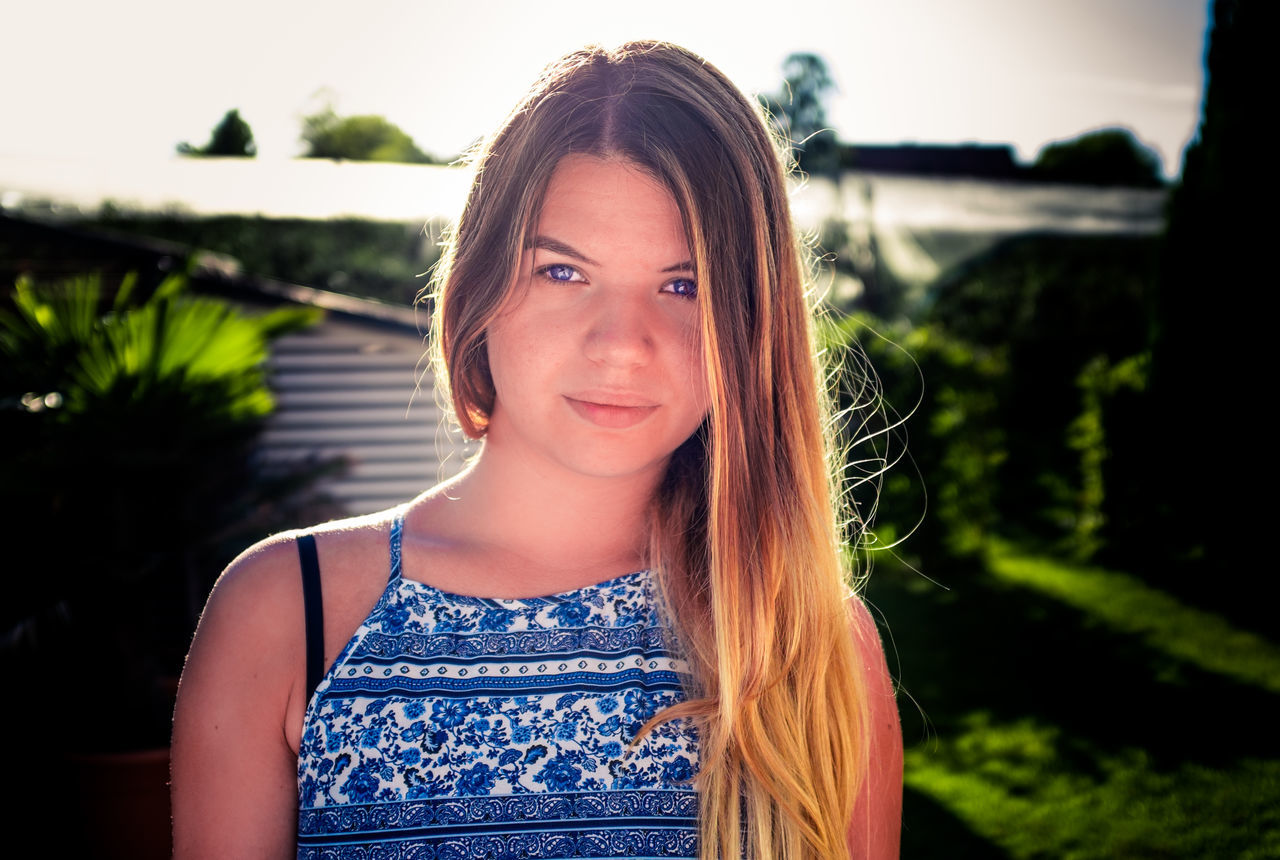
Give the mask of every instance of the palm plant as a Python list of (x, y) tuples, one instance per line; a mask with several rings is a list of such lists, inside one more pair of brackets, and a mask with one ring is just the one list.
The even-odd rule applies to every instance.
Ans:
[(105, 749), (165, 744), (172, 692), (157, 686), (155, 678), (176, 676), (199, 610), (216, 573), (273, 499), (302, 482), (297, 475), (265, 475), (254, 461), (255, 440), (274, 404), (264, 369), (271, 338), (314, 321), (317, 311), (292, 307), (253, 317), (222, 301), (190, 295), (184, 275), (172, 275), (146, 296), (131, 275), (112, 288), (93, 275), (47, 285), (21, 278), (0, 310), (0, 437), (6, 453), (0, 468), (0, 488), (9, 501), (12, 543), (29, 561), (0, 576), (0, 617), (10, 671), (29, 678), (31, 695), (59, 696), (64, 685), (51, 667), (81, 665), (90, 658), (97, 669), (78, 675), (75, 696), (95, 695), (114, 704), (96, 712), (93, 738), (81, 738), (87, 748)]

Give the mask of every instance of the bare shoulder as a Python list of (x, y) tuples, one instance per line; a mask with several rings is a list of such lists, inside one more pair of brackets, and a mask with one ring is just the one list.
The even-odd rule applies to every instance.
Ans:
[[(296, 533), (286, 532), (265, 539), (248, 548), (229, 564), (215, 583), (200, 622), (201, 629), (227, 618), (236, 620), (239, 627), (250, 627), (254, 618), (275, 616), (279, 621), (279, 611), (289, 604), (300, 604), (298, 555), (295, 541)], [(273, 630), (278, 625), (266, 625)]]
[(285, 532), (266, 538), (243, 551), (220, 576), (210, 596), (200, 626), (220, 627), (223, 621), (234, 625), (237, 639), (247, 638), (263, 646), (272, 638), (300, 644), (303, 623), (301, 573), (297, 538), (308, 533), (315, 538), (320, 565), (326, 620), (331, 613), (343, 616), (343, 605), (353, 597), (374, 592), (373, 601), (385, 583), (389, 558), (388, 537), (390, 514), (384, 513), (330, 522), (302, 530)]
[[(200, 621), (179, 688), (172, 748), (172, 793), (176, 857), (285, 856), (292, 855), (296, 812), (296, 757), (306, 703), (306, 633), (297, 538), (302, 532), (287, 532), (265, 539), (246, 550), (229, 565), (214, 587)], [(306, 531), (315, 535), (321, 569), (326, 660), (330, 662), (376, 601), (386, 579), (388, 517), (373, 516), (327, 524)]]
[(889, 671), (880, 635), (871, 612), (859, 596), (851, 596), (848, 602), (852, 633), (867, 702), (869, 754), (870, 758), (866, 779), (856, 801), (854, 816), (850, 829), (850, 848), (852, 857), (878, 858), (897, 858), (899, 848), (902, 806), (903, 748), (901, 727), (896, 699), (896, 688)]
[[(282, 856), (288, 853), (294, 836), (285, 825), (296, 812), (291, 776), (293, 753), (282, 731), (295, 685), (294, 666), (303, 652), (301, 643), (295, 650), (290, 641), (301, 628), (297, 557), (290, 536), (279, 535), (256, 544), (236, 559), (219, 578), (202, 614), (179, 687), (171, 752), (171, 783), (175, 857)], [(300, 616), (297, 625), (288, 622), (296, 612)]]
[(877, 625), (866, 603), (857, 595), (849, 597), (848, 607), (855, 652), (862, 675), (863, 688), (867, 697), (873, 737), (882, 743), (890, 739), (896, 749), (896, 758), (901, 759), (901, 731), (896, 699), (896, 685), (889, 670), (884, 647)]
[(847, 605), (851, 627), (858, 652), (865, 662), (885, 662), (882, 640), (873, 615), (860, 595), (851, 595), (847, 600)]
[(297, 538), (303, 534), (314, 534), (320, 563), (326, 668), (376, 601), (387, 579), (389, 516), (375, 515), (328, 523), (305, 530), (280, 533), (256, 543), (238, 556), (219, 577), (203, 611), (187, 662), (180, 691), (216, 696), (223, 707), (226, 699), (252, 697), (255, 712), (296, 749), (305, 703), (305, 614)]
[(849, 597), (847, 602), (851, 629), (856, 654), (863, 674), (864, 686), (868, 696), (873, 720), (879, 717), (886, 720), (890, 715), (895, 728), (898, 722), (896, 703), (896, 686), (890, 673), (880, 633), (871, 612), (864, 601), (857, 595)]
[(366, 516), (332, 522), (307, 530), (315, 537), (320, 575), (324, 614), (325, 667), (330, 666), (365, 619), (387, 586), (391, 569), (390, 530), (397, 511), (392, 510)]
[(213, 593), (217, 600), (262, 599), (280, 596), (279, 592), (297, 591), (297, 576), (300, 570), (297, 539), (304, 534), (311, 534), (325, 553), (336, 559), (349, 560), (350, 556), (380, 539), (385, 542), (391, 516), (390, 511), (376, 514), (332, 521), (304, 529), (283, 532), (264, 539), (246, 549), (230, 563), (216, 584)]

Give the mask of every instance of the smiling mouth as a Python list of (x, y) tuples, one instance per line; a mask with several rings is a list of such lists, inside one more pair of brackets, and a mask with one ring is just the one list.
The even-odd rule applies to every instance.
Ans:
[(659, 408), (656, 404), (623, 405), (612, 403), (600, 403), (566, 396), (565, 399), (577, 414), (592, 424), (609, 429), (626, 429), (642, 422)]

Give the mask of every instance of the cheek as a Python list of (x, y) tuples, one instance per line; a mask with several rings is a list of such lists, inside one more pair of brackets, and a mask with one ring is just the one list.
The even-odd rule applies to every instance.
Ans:
[(694, 393), (692, 404), (692, 411), (696, 413), (697, 423), (701, 423), (708, 416), (711, 407), (710, 392), (710, 387), (705, 373), (699, 372), (691, 376), (690, 383)]
[(710, 386), (706, 360), (704, 356), (700, 334), (695, 329), (685, 340), (682, 359), (686, 389), (690, 394), (690, 411), (699, 415), (699, 421), (706, 416), (710, 408)]
[(517, 368), (513, 365), (519, 352), (519, 345), (513, 342), (512, 333), (507, 327), (495, 323), (491, 325), (486, 333), (486, 347), (490, 374), (495, 394), (500, 395), (516, 384)]
[(510, 398), (530, 394), (551, 385), (558, 367), (565, 363), (561, 352), (563, 339), (555, 331), (524, 315), (520, 316), (512, 315), (495, 322), (488, 329), (487, 342), (490, 370), (495, 393)]
[(513, 363), (526, 352), (530, 325), (527, 319), (526, 303), (528, 284), (518, 279), (510, 289), (505, 308), (495, 315), (485, 328), (485, 347), (494, 388), (498, 391), (503, 385), (499, 378), (513, 370)]

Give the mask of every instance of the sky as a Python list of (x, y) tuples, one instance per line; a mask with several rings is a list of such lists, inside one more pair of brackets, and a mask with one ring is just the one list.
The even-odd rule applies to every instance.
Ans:
[(236, 108), (252, 128), (261, 159), (298, 155), (301, 118), (330, 102), (339, 114), (381, 114), (407, 131), (427, 152), (451, 157), (497, 126), (546, 63), (584, 44), (653, 37), (676, 42), (704, 56), (750, 93), (778, 90), (784, 57), (798, 50), (824, 57), (837, 85), (827, 115), (842, 140), (865, 143), (981, 141), (1012, 144), (1019, 158), (1030, 161), (1045, 144), (1103, 126), (1125, 125), (1161, 156), (1166, 174), (1174, 174), (1199, 121), (1207, 0), (821, 0), (815, 2), (655, 0), (639, 4), (593, 0), (344, 0), (224, 0), (212, 4), (179, 0), (0, 0), (0, 156), (168, 159), (181, 140), (202, 146), (226, 110)]

